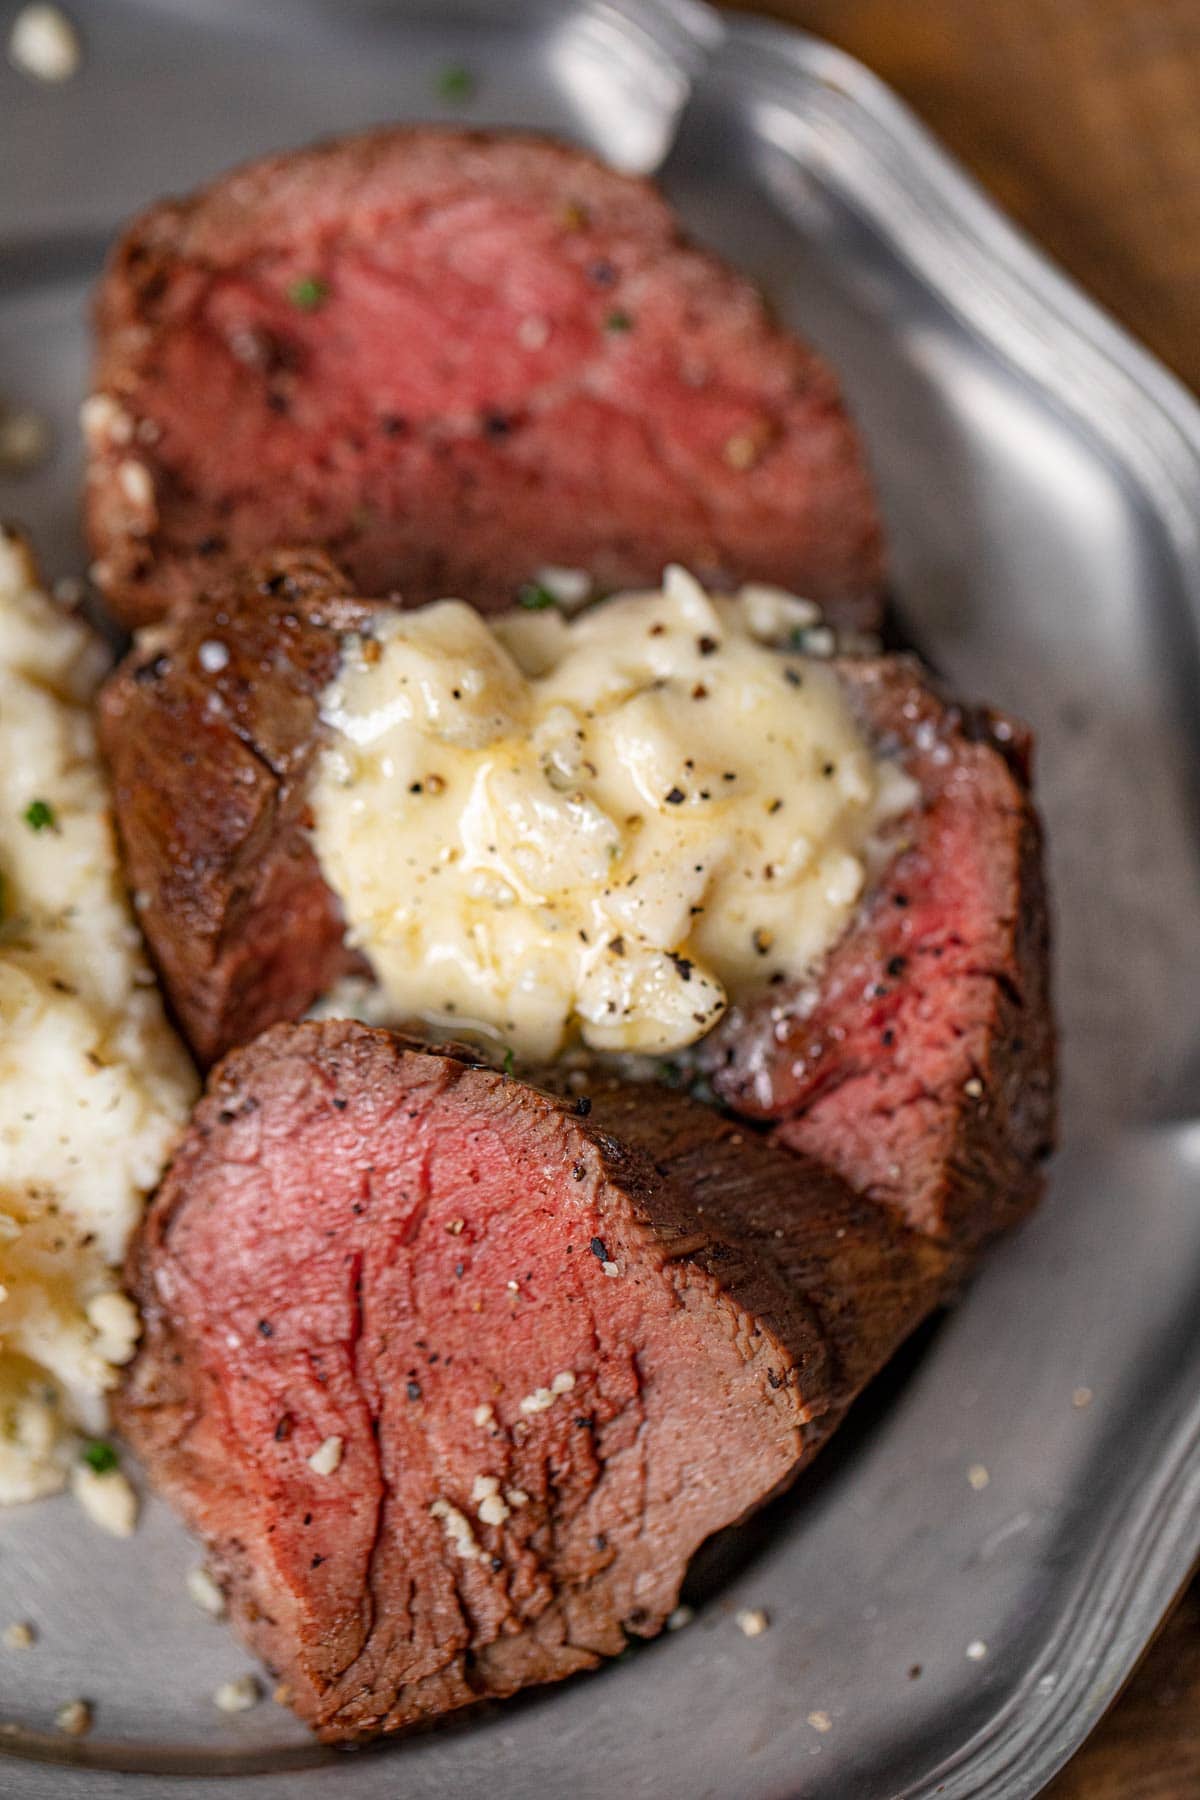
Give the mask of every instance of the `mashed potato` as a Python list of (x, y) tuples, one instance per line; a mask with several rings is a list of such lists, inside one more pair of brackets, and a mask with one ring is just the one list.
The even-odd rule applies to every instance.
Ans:
[(86, 625), (62, 613), (37, 588), (33, 565), (21, 540), (0, 530), (0, 1504), (32, 1499), (62, 1487), (77, 1454), (76, 1433), (104, 1428), (104, 1396), (137, 1343), (138, 1315), (120, 1290), (117, 1266), (197, 1087), (191, 1065), (165, 1020), (122, 886), (105, 782), (99, 764), (89, 702), (106, 660)]

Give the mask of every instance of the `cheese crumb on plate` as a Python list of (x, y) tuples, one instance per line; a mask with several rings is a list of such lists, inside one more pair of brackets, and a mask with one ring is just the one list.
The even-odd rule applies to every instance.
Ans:
[(78, 34), (70, 19), (56, 6), (49, 4), (30, 4), (21, 9), (13, 23), (8, 42), (9, 60), (18, 71), (38, 81), (55, 84), (69, 80), (78, 72), (82, 58)]
[(213, 1618), (223, 1618), (228, 1610), (224, 1593), (206, 1567), (199, 1565), (189, 1569), (185, 1581), (187, 1594), (196, 1608)]
[(81, 1737), (87, 1735), (93, 1723), (93, 1715), (90, 1703), (82, 1699), (74, 1699), (62, 1705), (56, 1713), (55, 1722), (59, 1730), (66, 1735), (73, 1737)]
[(262, 1696), (262, 1690), (259, 1681), (251, 1673), (222, 1683), (215, 1691), (213, 1697), (214, 1704), (221, 1712), (234, 1713), (249, 1710), (258, 1704)]

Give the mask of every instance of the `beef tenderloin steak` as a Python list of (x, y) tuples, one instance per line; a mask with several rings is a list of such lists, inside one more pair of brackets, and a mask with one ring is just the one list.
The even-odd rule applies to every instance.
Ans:
[(912, 658), (844, 660), (838, 666), (867, 732), (883, 748), (898, 748), (922, 795), (918, 810), (900, 824), (895, 854), (814, 980), (780, 989), (727, 1015), (700, 1050), (720, 1099), (746, 1117), (779, 1121), (778, 1137), (841, 1173), (855, 1189), (899, 1210), (912, 1226), (963, 1246), (979, 1245), (1014, 1222), (1036, 1202), (1056, 1126), (1056, 1051), (1049, 985), (1049, 918), (1039, 821), (1030, 796), (1030, 734), (1003, 715), (947, 705), (930, 690)]
[(328, 1742), (365, 1737), (583, 1669), (664, 1624), (696, 1547), (787, 1484), (834, 1428), (856, 1392), (945, 1292), (951, 1259), (823, 1171), (680, 1095), (614, 1085), (589, 1101), (561, 1100), (496, 1072), (353, 1023), (277, 1027), (216, 1070), (131, 1255), (130, 1280), (145, 1315), (145, 1335), (117, 1407), (120, 1425), (161, 1490), (206, 1541), (239, 1631), (282, 1679), (295, 1709)]
[[(981, 1243), (1034, 1204), (1055, 1125), (1055, 1047), (1048, 987), (1048, 916), (1039, 826), (1029, 787), (1029, 736), (1013, 721), (943, 703), (913, 658), (840, 658), (836, 664), (871, 741), (900, 759), (920, 790), (919, 804), (897, 824), (891, 855), (844, 936), (811, 979), (734, 1010), (694, 1053), (727, 1106), (778, 1131), (920, 1229), (966, 1247)], [(312, 553), (221, 584), (188, 613), (156, 628), (112, 677), (101, 702), (101, 739), (113, 771), (117, 820), (143, 926), (176, 1013), (198, 1057), (206, 1063), (272, 1022), (298, 1016), (349, 967), (338, 903), (325, 882), (305, 834), (305, 782), (320, 738), (319, 693), (337, 667), (340, 632), (368, 628), (376, 605), (347, 599), (339, 574)], [(288, 898), (284, 925), (275, 899), (279, 890)], [(287, 587), (295, 560), (304, 582)]]
[(678, 559), (715, 585), (758, 577), (814, 597), (847, 623), (873, 623), (882, 586), (881, 534), (864, 458), (832, 373), (799, 338), (772, 322), (751, 284), (688, 241), (657, 190), (550, 139), (426, 128), (390, 128), (251, 163), (189, 198), (160, 203), (131, 223), (113, 251), (97, 296), (94, 392), (83, 413), (90, 454), (84, 507), (97, 580), (116, 616), (131, 626), (161, 616), (225, 566), (286, 543), (331, 549), (363, 594), (402, 593), (407, 604), (453, 595), (483, 606), (505, 606), (542, 564), (586, 568), (602, 588), (656, 585), (666, 563)]
[(321, 875), (310, 841), (307, 782), (319, 741), (319, 696), (338, 668), (340, 636), (370, 620), (373, 605), (351, 597), (343, 576), (318, 552), (280, 552), (237, 579), (219, 580), (183, 618), (142, 633), (137, 646), (105, 686), (99, 702), (99, 737), (111, 774), (117, 827), (137, 914), (172, 1009), (202, 1066), (281, 1019), (298, 1017), (341, 976), (362, 966), (345, 946), (341, 907)]

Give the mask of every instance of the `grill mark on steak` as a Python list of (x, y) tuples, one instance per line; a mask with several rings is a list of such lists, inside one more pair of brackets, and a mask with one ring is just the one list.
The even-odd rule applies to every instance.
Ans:
[[(572, 1673), (663, 1625), (697, 1544), (785, 1485), (820, 1446), (864, 1382), (945, 1293), (955, 1262), (803, 1158), (775, 1148), (680, 1094), (610, 1083), (595, 1092), (591, 1113), (455, 1055), (417, 1050), (393, 1034), (332, 1022), (275, 1029), (216, 1069), (130, 1256), (129, 1280), (144, 1309), (145, 1334), (117, 1405), (120, 1424), (162, 1490), (206, 1538), (240, 1632), (283, 1678), (301, 1715), (328, 1741), (389, 1731), (475, 1699)], [(480, 1518), (474, 1476), (493, 1473), (509, 1514), (494, 1523)], [(459, 1556), (431, 1506), (444, 1498), (468, 1524), (470, 1554)], [(305, 1459), (329, 1435), (343, 1439), (334, 1473), (315, 1475)], [(620, 1273), (610, 1279), (587, 1246), (599, 1235)], [(495, 1409), (496, 1434), (474, 1422), (483, 1400)], [(543, 1402), (560, 1367), (575, 1385)], [(293, 1426), (281, 1440), (274, 1426), (285, 1408)], [(415, 1368), (422, 1398), (406, 1392)]]
[[(412, 603), (454, 593), (483, 606), (503, 604), (543, 563), (587, 567), (605, 588), (657, 583), (665, 561), (682, 560), (716, 583), (759, 577), (808, 593), (859, 626), (877, 622), (882, 588), (881, 532), (861, 451), (831, 372), (794, 336), (773, 323), (749, 283), (685, 240), (657, 190), (550, 140), (426, 129), (389, 129), (249, 165), (186, 200), (161, 204), (135, 220), (113, 252), (97, 297), (96, 391), (116, 401), (130, 428), (91, 427), (85, 513), (101, 587), (125, 623), (142, 623), (185, 601), (218, 565), (244, 561), (283, 541), (334, 548), (363, 592), (402, 590)], [(151, 477), (153, 512), (132, 510), (121, 470), (133, 453)], [(314, 276), (324, 285), (312, 310), (292, 303), (288, 289)], [(587, 271), (602, 258), (613, 267), (613, 283), (597, 288)], [(564, 218), (564, 193), (579, 196), (578, 221)], [(403, 419), (403, 431), (380, 430), (380, 417)], [(632, 329), (605, 329), (620, 314)]]

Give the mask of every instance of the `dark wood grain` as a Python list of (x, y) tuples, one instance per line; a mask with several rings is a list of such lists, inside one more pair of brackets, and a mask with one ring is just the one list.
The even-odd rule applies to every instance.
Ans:
[(897, 89), (1014, 218), (1091, 292), (1194, 388), (1200, 386), (1200, 6), (1195, 0), (916, 0), (758, 0), (751, 10), (774, 13), (836, 42), (868, 64)]
[[(902, 95), (1018, 223), (1125, 325), (1194, 388), (1200, 389), (1200, 0), (755, 0), (752, 10), (771, 13), (827, 37), (867, 63)], [(1200, 1585), (1182, 1601), (1118, 1703), (1048, 1792), (1049, 1800), (1200, 1800)]]
[(1056, 1781), (1046, 1791), (1045, 1800), (1193, 1800), (1200, 1795), (1200, 1588), (1193, 1585), (1163, 1629), (1120, 1699)]

